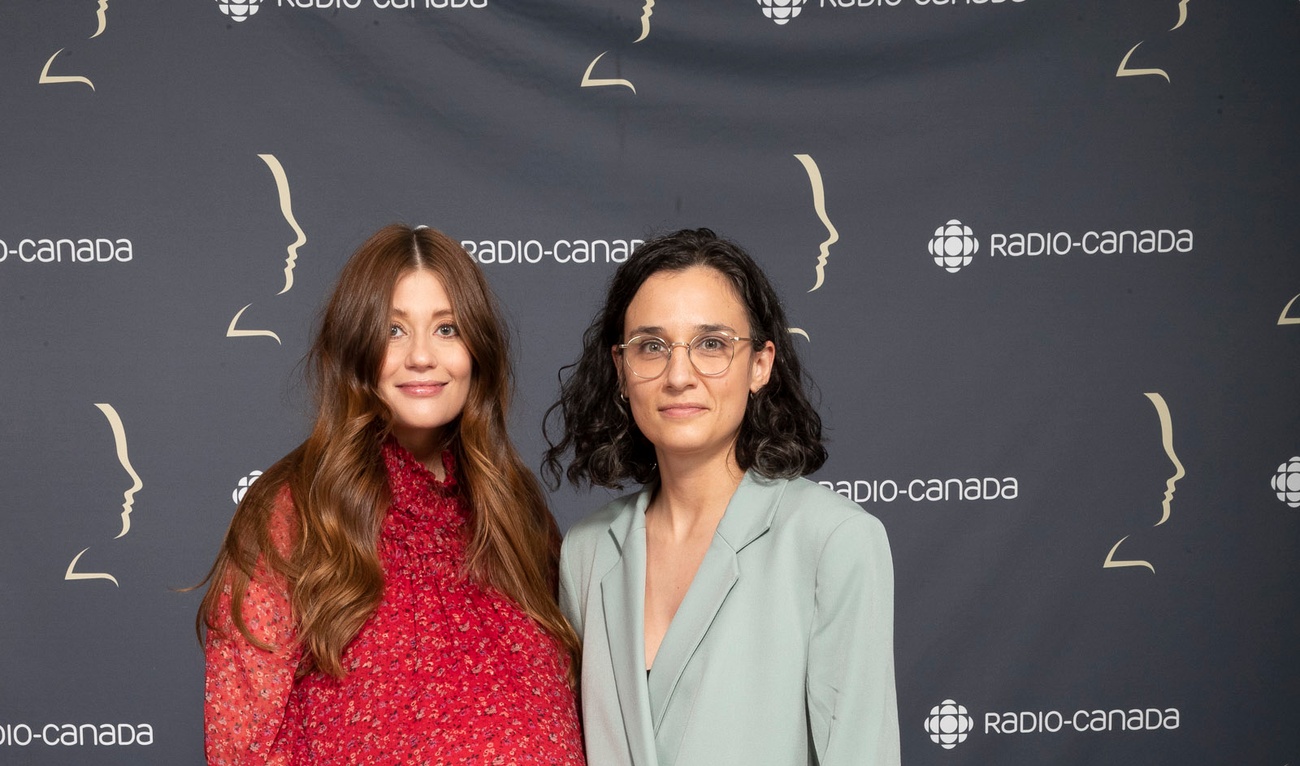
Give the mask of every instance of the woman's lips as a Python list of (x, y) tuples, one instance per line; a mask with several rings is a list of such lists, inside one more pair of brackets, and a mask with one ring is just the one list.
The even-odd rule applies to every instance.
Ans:
[(704, 412), (707, 408), (701, 405), (685, 404), (673, 404), (658, 408), (659, 413), (665, 417), (670, 418), (686, 418)]
[(447, 383), (428, 381), (420, 381), (400, 384), (396, 387), (403, 392), (402, 393), (413, 396), (434, 396), (441, 392)]

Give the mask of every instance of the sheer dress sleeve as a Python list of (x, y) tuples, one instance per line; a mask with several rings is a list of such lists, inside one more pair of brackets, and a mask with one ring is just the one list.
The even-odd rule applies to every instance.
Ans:
[[(281, 764), (284, 757), (273, 755), (300, 656), (286, 581), (259, 560), (242, 604), (242, 615), (251, 634), (272, 649), (263, 649), (248, 640), (234, 624), (231, 613), (231, 583), (225, 582), (212, 622), (216, 629), (209, 628), (205, 642), (205, 753), (210, 766), (255, 766)], [(292, 500), (286, 487), (277, 496), (271, 524), (272, 541), (282, 553), (288, 553), (292, 545), (294, 518)]]

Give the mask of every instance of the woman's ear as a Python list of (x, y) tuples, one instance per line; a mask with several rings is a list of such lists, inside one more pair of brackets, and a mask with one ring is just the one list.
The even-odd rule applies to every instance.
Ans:
[(616, 345), (611, 347), (611, 354), (612, 362), (615, 368), (618, 385), (618, 394), (623, 400), (627, 400), (625, 385), (623, 365), (621, 363), (621, 349)]
[(750, 389), (751, 393), (756, 393), (769, 381), (775, 362), (775, 346), (769, 339), (760, 350), (755, 351), (751, 363), (751, 372)]

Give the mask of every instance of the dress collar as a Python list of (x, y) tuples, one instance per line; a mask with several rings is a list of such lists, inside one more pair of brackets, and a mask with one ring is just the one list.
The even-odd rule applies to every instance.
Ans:
[(455, 460), (450, 450), (444, 450), (441, 455), (446, 478), (441, 481), (424, 465), (394, 439), (390, 437), (383, 444), (382, 451), (394, 506), (415, 510), (425, 508), (435, 499), (454, 497), (457, 493), (457, 482), (455, 474)]

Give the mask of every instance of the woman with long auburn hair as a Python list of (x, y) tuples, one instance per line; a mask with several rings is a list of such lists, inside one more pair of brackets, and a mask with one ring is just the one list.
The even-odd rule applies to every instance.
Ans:
[(484, 276), (457, 242), (430, 228), (389, 225), (370, 237), (347, 262), (323, 314), (308, 360), (316, 397), (316, 420), (309, 437), (255, 481), (239, 505), (209, 577), (198, 620), (206, 630), (205, 748), (209, 764), (582, 764), (583, 756), (572, 685), (579, 644), (555, 600), (559, 534), (537, 481), (521, 462), (505, 430), (511, 377), (506, 330)]

